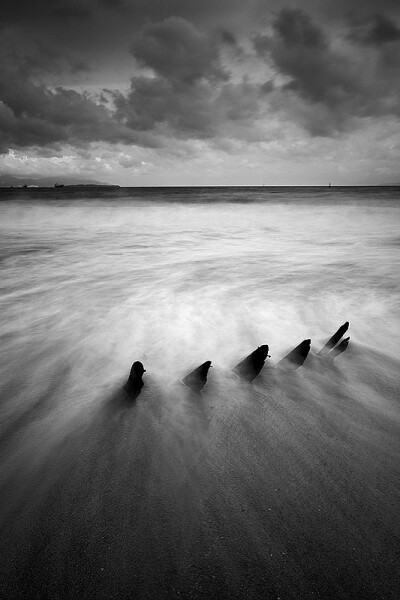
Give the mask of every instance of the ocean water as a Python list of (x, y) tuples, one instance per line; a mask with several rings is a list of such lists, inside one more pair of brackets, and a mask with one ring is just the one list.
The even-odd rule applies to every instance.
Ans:
[[(307, 188), (31, 189), (0, 190), (1, 448), (0, 495), (5, 501), (0, 522), (6, 554), (4, 591), (11, 597), (65, 598), (158, 597), (325, 597), (333, 589), (335, 598), (397, 597), (395, 502), (398, 498), (399, 454), (398, 362), (400, 309), (400, 188)], [(229, 368), (261, 344), (269, 344), (271, 359), (252, 386), (233, 379)], [(334, 360), (322, 362), (315, 354), (343, 322), (349, 321), (350, 348)], [(134, 360), (142, 360), (146, 370), (144, 390), (135, 403), (125, 403), (120, 391)], [(192, 398), (178, 380), (205, 360), (213, 361), (208, 384), (200, 398)], [(311, 354), (299, 371), (284, 373), (277, 362), (306, 337), (312, 339)]]

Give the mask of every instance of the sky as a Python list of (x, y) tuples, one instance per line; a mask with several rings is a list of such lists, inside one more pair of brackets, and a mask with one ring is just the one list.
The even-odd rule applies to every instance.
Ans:
[(301, 2), (270, 0), (3, 0), (0, 21), (0, 173), (22, 176), (77, 176), (128, 186), (177, 185), (327, 185), (372, 185), (400, 183), (400, 2), (393, 0), (305, 0)]

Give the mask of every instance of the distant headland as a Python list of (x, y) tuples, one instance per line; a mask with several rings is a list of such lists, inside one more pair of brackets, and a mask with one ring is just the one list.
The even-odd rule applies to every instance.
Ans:
[(29, 176), (21, 176), (9, 174), (0, 174), (0, 187), (7, 188), (13, 187), (17, 188), (40, 187), (60, 188), (71, 187), (112, 187), (116, 188), (121, 186), (85, 178), (72, 176), (61, 177), (47, 176), (43, 177)]

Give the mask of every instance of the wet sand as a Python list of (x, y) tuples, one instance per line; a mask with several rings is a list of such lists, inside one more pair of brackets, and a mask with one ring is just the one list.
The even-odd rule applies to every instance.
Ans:
[(299, 371), (285, 372), (267, 365), (253, 384), (244, 383), (217, 367), (211, 370), (207, 387), (199, 397), (177, 384), (163, 385), (149, 374), (140, 397), (132, 404), (118, 388), (108, 395), (67, 414), (66, 400), (57, 388), (40, 398), (31, 410), (6, 423), (1, 445), (1, 589), (3, 598), (208, 598), (314, 598), (398, 600), (399, 590), (400, 412), (398, 402), (398, 363), (367, 350), (354, 345), (333, 363), (312, 357)]

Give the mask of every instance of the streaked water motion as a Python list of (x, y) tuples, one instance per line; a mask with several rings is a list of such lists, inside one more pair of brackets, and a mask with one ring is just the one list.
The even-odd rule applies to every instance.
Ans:
[[(395, 506), (399, 499), (399, 330), (400, 205), (398, 188), (347, 189), (216, 188), (153, 190), (64, 190), (0, 190), (1, 342), (1, 518), (4, 592), (10, 597), (53, 598), (208, 598), (212, 597), (275, 598), (397, 598), (398, 522)], [(271, 358), (251, 385), (231, 375), (230, 368), (262, 344), (268, 344)], [(348, 349), (334, 360), (316, 355), (333, 333), (348, 319), (351, 339)], [(135, 359), (145, 364), (145, 386), (134, 403), (120, 391)], [(213, 362), (201, 397), (179, 384), (179, 380), (207, 359)], [(296, 372), (278, 368), (278, 362), (303, 340), (311, 338), (311, 353)]]

